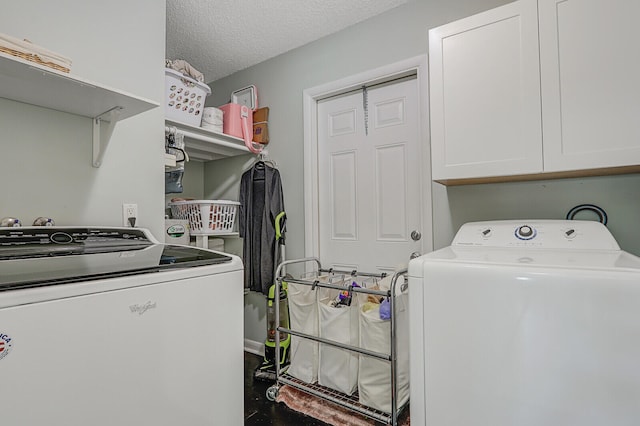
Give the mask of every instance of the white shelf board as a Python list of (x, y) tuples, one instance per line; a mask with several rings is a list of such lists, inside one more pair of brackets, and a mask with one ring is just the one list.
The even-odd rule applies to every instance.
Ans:
[(112, 88), (52, 69), (0, 52), (0, 97), (42, 107), (91, 118), (95, 118), (117, 107), (121, 108), (119, 121), (159, 106), (158, 103), (123, 92)]
[(238, 237), (240, 233), (236, 232), (231, 232), (229, 233), (220, 234), (206, 235), (191, 235), (196, 237), (196, 246), (202, 248), (208, 249), (208, 242), (209, 238), (215, 238), (234, 237)]
[(89, 118), (93, 120), (93, 167), (99, 167), (117, 122), (159, 106), (158, 103), (111, 88), (16, 57), (0, 52), (0, 98), (7, 99)]
[(165, 119), (165, 132), (172, 128), (185, 135), (185, 148), (191, 160), (200, 161), (208, 161), (240, 155), (248, 154), (249, 151), (244, 144), (244, 140), (239, 138), (177, 121)]

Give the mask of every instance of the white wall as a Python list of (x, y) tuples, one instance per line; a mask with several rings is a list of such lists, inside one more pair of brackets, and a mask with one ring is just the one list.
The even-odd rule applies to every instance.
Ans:
[[(118, 123), (101, 167), (92, 168), (91, 120), (72, 115), (0, 99), (0, 150), (3, 162), (0, 172), (0, 217), (17, 216), (29, 225), (37, 215), (52, 217), (59, 225), (122, 225), (122, 202), (139, 204), (139, 225), (150, 228), (155, 235), (162, 236), (164, 201), (164, 144), (163, 111), (160, 107)], [(29, 41), (71, 58), (73, 62), (71, 73), (86, 79), (161, 103), (164, 89), (165, 4), (156, 0), (92, 2), (77, 0), (51, 1), (33, 0), (26, 2), (3, 2), (0, 17), (0, 32)]]
[[(537, 181), (517, 183), (487, 184), (446, 188), (438, 184), (434, 184), (434, 193), (438, 193), (438, 202), (434, 207), (434, 221), (437, 231), (434, 247), (439, 248), (449, 245), (456, 230), (463, 224), (470, 221), (512, 219), (564, 219), (571, 208), (580, 204), (594, 204), (604, 209), (608, 217), (608, 227), (622, 248), (640, 256), (640, 233), (635, 225), (640, 215), (640, 174), (616, 176)], [(575, 219), (597, 220), (597, 215), (589, 212), (583, 212), (576, 215)]]

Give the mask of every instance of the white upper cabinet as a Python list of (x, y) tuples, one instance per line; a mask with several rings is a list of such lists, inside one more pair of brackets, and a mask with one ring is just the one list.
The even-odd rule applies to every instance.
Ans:
[(637, 22), (640, 15), (640, 0), (539, 0), (540, 52), (543, 111), (544, 167), (546, 171), (558, 171), (623, 166), (640, 164), (640, 33)]
[(538, 173), (542, 171), (541, 117), (537, 19), (537, 6), (535, 1), (526, 0), (513, 3), (436, 28), (429, 31), (430, 91), (432, 170), (434, 180), (469, 178), (509, 174)]
[(606, 174), (636, 171), (640, 162), (640, 46), (634, 20), (640, 15), (640, 2), (632, 0), (520, 0), (501, 7), (430, 30), (429, 43), (433, 179), (448, 184)]

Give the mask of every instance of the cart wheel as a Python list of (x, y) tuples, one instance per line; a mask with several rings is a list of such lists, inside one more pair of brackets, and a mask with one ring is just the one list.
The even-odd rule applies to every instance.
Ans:
[(278, 387), (275, 385), (273, 385), (268, 388), (266, 392), (266, 396), (269, 401), (275, 401), (278, 394)]

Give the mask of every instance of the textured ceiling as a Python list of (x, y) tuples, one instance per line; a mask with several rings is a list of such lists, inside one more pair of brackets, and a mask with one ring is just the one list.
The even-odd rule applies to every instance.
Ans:
[(384, 12), (407, 2), (409, 0), (166, 0), (167, 10), (167, 26), (166, 55), (168, 59), (184, 59), (205, 75), (205, 82), (211, 82), (313, 41)]

